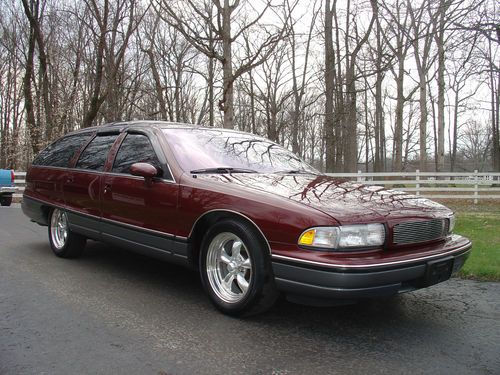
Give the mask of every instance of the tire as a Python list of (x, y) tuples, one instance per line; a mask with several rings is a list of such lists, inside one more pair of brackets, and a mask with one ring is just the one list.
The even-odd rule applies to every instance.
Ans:
[(213, 225), (206, 234), (202, 242), (200, 256), (200, 274), (203, 285), (213, 304), (223, 313), (234, 316), (248, 316), (267, 311), (273, 304), (278, 296), (268, 252), (268, 248), (261, 234), (251, 225), (245, 222), (232, 219), (226, 219)]
[(0, 205), (3, 206), (10, 206), (12, 202), (13, 197), (11, 196), (13, 195), (4, 195), (0, 197)]
[(84, 249), (86, 242), (86, 238), (71, 231), (68, 224), (66, 213), (56, 208), (52, 210), (49, 216), (49, 220), (48, 233), (50, 245), (55, 255), (62, 258), (75, 258), (80, 256)]

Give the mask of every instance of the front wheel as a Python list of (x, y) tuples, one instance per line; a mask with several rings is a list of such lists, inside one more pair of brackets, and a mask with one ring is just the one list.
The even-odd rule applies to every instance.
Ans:
[(204, 238), (200, 255), (200, 274), (205, 289), (214, 305), (224, 313), (235, 316), (250, 315), (265, 311), (270, 308), (275, 301), (278, 294), (275, 285), (266, 244), (261, 235), (252, 225), (232, 219), (228, 219), (217, 223), (210, 229)]
[(86, 238), (71, 231), (68, 224), (67, 215), (65, 212), (54, 208), (50, 214), (48, 231), (49, 241), (54, 254), (59, 257), (66, 258), (75, 258), (81, 255), (86, 243)]

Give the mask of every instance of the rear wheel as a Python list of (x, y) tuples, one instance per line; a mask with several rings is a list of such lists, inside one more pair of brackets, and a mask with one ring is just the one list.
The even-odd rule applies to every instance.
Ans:
[(10, 206), (12, 202), (12, 195), (4, 195), (0, 197), (0, 205), (3, 206)]
[(264, 240), (259, 232), (249, 224), (231, 219), (228, 219), (217, 223), (209, 230), (203, 241), (200, 256), (200, 271), (203, 284), (212, 302), (218, 309), (227, 314), (237, 316), (255, 314), (269, 309), (275, 301), (278, 294), (275, 285), (268, 253)]
[(86, 243), (86, 238), (71, 231), (68, 224), (67, 215), (65, 212), (58, 209), (53, 209), (50, 216), (48, 231), (50, 245), (55, 255), (64, 258), (75, 258), (81, 255)]

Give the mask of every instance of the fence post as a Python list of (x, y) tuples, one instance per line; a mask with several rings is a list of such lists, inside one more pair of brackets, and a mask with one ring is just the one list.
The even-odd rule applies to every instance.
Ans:
[(416, 195), (419, 196), (420, 194), (420, 184), (419, 182), (420, 180), (419, 171), (420, 173), (419, 169), (416, 169)]
[(363, 172), (360, 170), (357, 171), (358, 175), (357, 178), (357, 182), (361, 182), (362, 180), (361, 173)]
[(478, 169), (474, 170), (474, 184), (475, 182), (474, 189), (474, 204), (478, 204)]

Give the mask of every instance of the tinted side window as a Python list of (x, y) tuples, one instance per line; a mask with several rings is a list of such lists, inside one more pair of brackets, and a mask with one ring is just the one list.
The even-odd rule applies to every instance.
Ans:
[(113, 167), (112, 172), (119, 173), (130, 173), (129, 170), (131, 165), (138, 162), (147, 162), (159, 168), (160, 165), (153, 148), (147, 136), (140, 134), (128, 134), (125, 139), (124, 139), (116, 156)]
[(91, 135), (91, 133), (85, 133), (83, 134), (78, 134), (66, 136), (56, 141), (40, 152), (33, 162), (33, 165), (51, 166), (58, 167), (68, 167), (68, 163), (77, 151), (87, 142)]
[(110, 149), (117, 137), (117, 135), (102, 135), (94, 138), (81, 154), (79, 159), (76, 165), (76, 168), (85, 169), (89, 169), (93, 170), (102, 171)]

